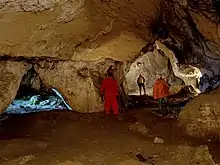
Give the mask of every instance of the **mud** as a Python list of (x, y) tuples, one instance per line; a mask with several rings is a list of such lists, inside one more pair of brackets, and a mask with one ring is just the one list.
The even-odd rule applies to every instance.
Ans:
[[(113, 116), (106, 117), (102, 113), (92, 114), (82, 114), (70, 111), (59, 111), (43, 112), (30, 114), (9, 116), (6, 120), (2, 121), (0, 127), (0, 165), (7, 165), (28, 164), (37, 165), (46, 165), (51, 164), (56, 165), (60, 164), (71, 165), (75, 164), (92, 165), (114, 165), (127, 160), (133, 160), (138, 161), (137, 154), (141, 154), (144, 158), (155, 157), (154, 163), (160, 165), (165, 161), (172, 165), (176, 165), (171, 155), (177, 150), (179, 146), (186, 146), (192, 148), (196, 148), (201, 145), (207, 144), (210, 152), (216, 162), (220, 162), (219, 152), (220, 148), (216, 143), (212, 143), (208, 144), (197, 139), (192, 139), (184, 136), (179, 130), (176, 125), (176, 120), (172, 119), (165, 119), (154, 115), (147, 109), (136, 109), (122, 114), (117, 118)], [(140, 131), (130, 131), (129, 126), (138, 122), (148, 129), (148, 132), (144, 134)], [(154, 137), (163, 138), (164, 144), (154, 144)], [(186, 163), (191, 158), (191, 154), (187, 156)]]

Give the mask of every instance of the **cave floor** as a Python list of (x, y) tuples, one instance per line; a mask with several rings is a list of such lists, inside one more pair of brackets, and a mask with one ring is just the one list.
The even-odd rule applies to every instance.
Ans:
[[(70, 111), (54, 111), (20, 115), (14, 115), (3, 121), (0, 126), (0, 165), (17, 165), (19, 164), (34, 165), (117, 165), (127, 160), (129, 161), (125, 164), (129, 165), (128, 162), (137, 161), (136, 154), (140, 153), (146, 158), (153, 157), (153, 164), (158, 165), (179, 165), (172, 156), (180, 146), (185, 147), (195, 148), (204, 143), (201, 141), (184, 137), (177, 128), (175, 119), (165, 119), (154, 115), (144, 108), (139, 110), (133, 110), (127, 113), (121, 114), (120, 121), (111, 115), (107, 117), (102, 114), (81, 114)], [(209, 151), (212, 155), (215, 161), (219, 162), (219, 155), (220, 147), (213, 143), (209, 143)], [(164, 140), (164, 144), (154, 144), (154, 137), (159, 137)], [(135, 125), (136, 121), (143, 124), (146, 129), (139, 128), (138, 124)], [(184, 161), (189, 161), (190, 156), (184, 157)], [(148, 132), (143, 133), (147, 128)], [(129, 164), (135, 165), (134, 162)]]

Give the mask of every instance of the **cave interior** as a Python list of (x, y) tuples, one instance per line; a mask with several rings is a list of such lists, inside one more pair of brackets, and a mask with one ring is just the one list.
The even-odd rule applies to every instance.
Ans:
[[(0, 165), (50, 165), (143, 165), (215, 165), (220, 164), (219, 148), (220, 136), (220, 23), (220, 0), (214, 0), (82, 0), (5, 0), (0, 3), (0, 149)], [(113, 71), (113, 76), (117, 83), (119, 91), (117, 99), (120, 111), (118, 115), (105, 115), (105, 103), (99, 89), (110, 67)], [(165, 115), (159, 113), (159, 100), (154, 98), (154, 85), (160, 75), (169, 83), (169, 95), (163, 101), (168, 100), (168, 104), (163, 104), (162, 109), (169, 105), (172, 110)], [(137, 81), (140, 74), (145, 78), (144, 87), (147, 93), (141, 95)]]

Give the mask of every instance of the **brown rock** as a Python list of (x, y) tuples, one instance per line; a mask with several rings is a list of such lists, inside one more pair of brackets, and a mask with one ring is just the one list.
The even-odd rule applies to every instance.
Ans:
[(100, 95), (100, 85), (102, 81), (105, 77), (106, 72), (109, 66), (112, 65), (116, 68), (119, 68), (115, 72), (115, 77), (119, 84), (122, 80), (124, 73), (121, 63), (117, 62), (117, 64), (112, 60), (105, 59), (95, 62), (85, 62), (63, 61), (53, 61), (49, 62), (45, 61), (39, 62), (35, 67), (36, 72), (37, 72), (39, 77), (42, 81), (42, 83), (48, 87), (53, 87), (57, 89), (64, 97), (67, 102), (72, 108), (74, 110), (80, 112), (88, 113), (93, 112), (99, 112), (104, 110)]
[(41, 64), (41, 68), (39, 65), (35, 67), (39, 77), (46, 86), (56, 88), (64, 97), (69, 105), (75, 110), (81, 112), (99, 112), (103, 110), (101, 99), (99, 94), (99, 90), (94, 86), (93, 81), (90, 75), (90, 73), (86, 65), (78, 65), (78, 66), (73, 62), (59, 62), (54, 64), (53, 65), (50, 69), (48, 68), (48, 63)]
[(219, 141), (220, 131), (220, 96), (220, 88), (219, 88), (214, 91), (210, 92), (211, 93), (202, 94), (195, 98), (187, 104), (181, 112), (180, 112), (178, 121), (179, 125), (179, 126), (183, 128), (187, 135), (200, 138), (207, 138), (218, 139)]
[(19, 86), (23, 76), (27, 70), (27, 64), (23, 62), (18, 62), (4, 61), (0, 61), (0, 78), (1, 76), (0, 83), (0, 112), (4, 111), (8, 106), (14, 99), (16, 95), (19, 88)]
[(187, 165), (185, 164), (195, 165), (199, 164), (204, 165), (215, 165), (214, 161), (213, 160), (211, 155), (210, 154), (207, 146), (203, 145), (195, 148), (196, 147), (192, 147), (184, 145), (185, 146), (178, 146), (178, 147), (175, 152), (171, 153), (170, 154), (172, 158), (168, 163), (159, 163), (157, 164), (164, 165), (170, 164), (181, 165)]
[(0, 3), (0, 12), (2, 16), (0, 22), (1, 31), (0, 32), (0, 54), (3, 55), (17, 56), (34, 57), (54, 57), (62, 59), (85, 60), (95, 60), (101, 57), (109, 57), (122, 60), (131, 58), (146, 44), (145, 42), (151, 39), (150, 26), (151, 20), (155, 18), (159, 10), (161, 0), (150, 0), (145, 2), (141, 0), (133, 1), (109, 1), (97, 0), (93, 1), (75, 0), (63, 0), (59, 1), (55, 0), (40, 0), (21, 0), (6, 0)]

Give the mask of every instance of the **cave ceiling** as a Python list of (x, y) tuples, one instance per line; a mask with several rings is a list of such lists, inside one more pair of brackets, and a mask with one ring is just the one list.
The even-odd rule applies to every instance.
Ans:
[(150, 28), (150, 23), (159, 13), (161, 0), (149, 0), (145, 2), (141, 0), (82, 0), (5, 0), (0, 2), (0, 56), (44, 57), (51, 57), (60, 59), (83, 60), (95, 60), (103, 57), (107, 57), (119, 60), (128, 60), (134, 56), (149, 41), (152, 36)]
[(5, 0), (0, 2), (0, 56), (5, 57), (45, 58), (45, 57), (64, 60), (85, 61), (95, 61), (101, 58), (109, 58), (121, 61), (130, 61), (138, 56), (141, 49), (145, 47), (145, 51), (149, 50), (149, 43), (157, 39), (162, 39), (165, 45), (174, 51), (180, 63), (208, 65), (212, 65), (219, 66), (220, 41), (219, 22), (219, 3), (211, 0), (149, 0), (147, 1), (137, 0), (62, 0)]

